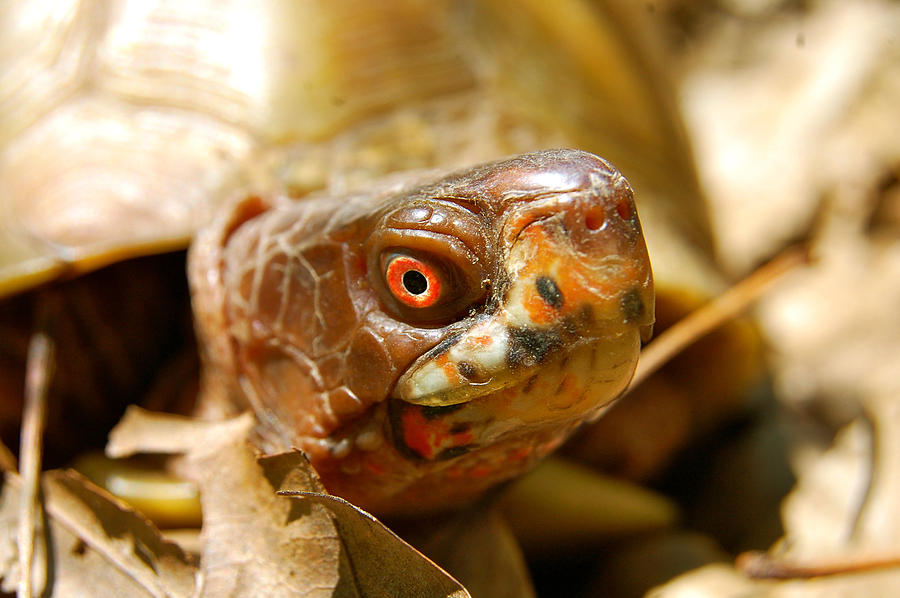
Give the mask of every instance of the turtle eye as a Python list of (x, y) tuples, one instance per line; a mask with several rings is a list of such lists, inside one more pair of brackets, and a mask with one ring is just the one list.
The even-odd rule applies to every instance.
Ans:
[(397, 300), (407, 306), (415, 308), (425, 308), (433, 306), (440, 300), (444, 285), (441, 274), (438, 269), (422, 260), (411, 256), (403, 255), (396, 255), (388, 258), (385, 269), (385, 276), (389, 290)]

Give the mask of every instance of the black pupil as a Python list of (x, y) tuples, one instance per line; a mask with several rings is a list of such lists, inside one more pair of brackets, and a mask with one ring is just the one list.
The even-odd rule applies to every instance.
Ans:
[(404, 287), (410, 294), (419, 295), (425, 292), (428, 287), (428, 283), (426, 277), (420, 272), (416, 270), (408, 270), (403, 274), (402, 281)]

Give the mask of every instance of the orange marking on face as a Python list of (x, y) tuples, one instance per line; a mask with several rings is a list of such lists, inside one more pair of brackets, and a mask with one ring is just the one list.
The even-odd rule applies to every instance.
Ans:
[(401, 416), (403, 432), (403, 438), (406, 445), (424, 458), (431, 459), (435, 456), (433, 443), (427, 420), (420, 409), (411, 408), (404, 411)]
[(509, 459), (513, 461), (519, 461), (524, 459), (530, 455), (533, 450), (531, 446), (524, 446), (509, 455)]
[(452, 422), (440, 417), (432, 419), (427, 418), (419, 408), (411, 408), (404, 411), (401, 417), (404, 441), (407, 447), (426, 459), (432, 459), (448, 448), (467, 446), (474, 441), (474, 433), (467, 428), (457, 432), (451, 432)]
[(464, 446), (472, 443), (474, 439), (474, 435), (469, 429), (463, 432), (459, 432), (450, 436), (451, 443), (450, 446)]
[(494, 339), (489, 335), (482, 335), (484, 336), (471, 337), (470, 342), (475, 346), (483, 348), (491, 345)]
[(467, 473), (471, 477), (477, 478), (490, 476), (492, 474), (496, 471), (496, 468), (492, 466), (481, 464), (483, 465), (477, 465), (469, 469)]
[(526, 296), (523, 302), (523, 306), (527, 312), (531, 321), (536, 324), (548, 324), (556, 320), (559, 313), (557, 309), (548, 304), (540, 295), (533, 286), (526, 291)]
[(538, 225), (533, 225), (525, 231), (523, 236), (527, 241), (529, 245), (535, 249), (534, 253), (529, 259), (528, 265), (530, 269), (545, 269), (557, 255), (556, 250), (557, 243), (544, 226)]
[(440, 363), (442, 371), (449, 381), (459, 381), (460, 378), (457, 366), (456, 364), (445, 359), (444, 363)]

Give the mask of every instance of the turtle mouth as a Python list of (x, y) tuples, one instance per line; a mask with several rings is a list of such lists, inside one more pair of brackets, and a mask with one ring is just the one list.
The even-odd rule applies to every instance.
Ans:
[(572, 347), (560, 358), (520, 370), (499, 381), (493, 380), (478, 386), (465, 386), (469, 401), (418, 403), (391, 399), (388, 406), (394, 444), (405, 454), (418, 460), (437, 461), (455, 458), (476, 450), (523, 451), (538, 457), (554, 447), (530, 446), (532, 438), (562, 437), (570, 429), (582, 421), (598, 417), (624, 390), (636, 364), (637, 336), (623, 335), (610, 342), (584, 342)]
[(580, 334), (592, 317), (590, 310), (583, 310), (578, 317), (565, 318), (558, 325), (548, 327), (518, 326), (510, 324), (511, 314), (504, 309), (493, 316), (484, 316), (464, 333), (453, 335), (424, 354), (401, 375), (394, 388), (393, 397), (412, 404), (428, 407), (445, 407), (472, 401), (524, 383), (548, 367), (551, 362), (565, 360), (564, 354), (582, 346), (597, 344), (598, 340)]

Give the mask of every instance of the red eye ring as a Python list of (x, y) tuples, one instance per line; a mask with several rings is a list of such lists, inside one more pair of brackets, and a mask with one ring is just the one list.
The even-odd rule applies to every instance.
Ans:
[(433, 306), (440, 299), (442, 288), (441, 279), (437, 270), (425, 262), (414, 257), (403, 255), (399, 255), (390, 259), (385, 270), (385, 277), (389, 289), (396, 299), (409, 307), (422, 308)]

